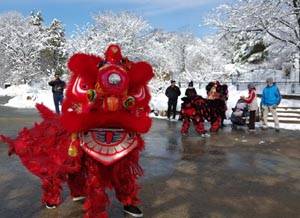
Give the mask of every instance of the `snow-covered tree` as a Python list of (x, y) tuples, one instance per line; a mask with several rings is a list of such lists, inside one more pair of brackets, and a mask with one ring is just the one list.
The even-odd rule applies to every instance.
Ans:
[(16, 12), (8, 12), (0, 15), (0, 51), (2, 55), (2, 59), (6, 61), (6, 66), (8, 70), (4, 73), (4, 77), (2, 77), (2, 82), (21, 83), (21, 82), (26, 83), (30, 82), (31, 80), (41, 73), (40, 70), (39, 59), (40, 61), (40, 52), (43, 48), (43, 43), (44, 37), (40, 32), (38, 27), (30, 23), (30, 19)]
[(104, 45), (103, 50), (108, 44), (115, 43), (120, 45), (124, 54), (127, 54), (128, 57), (134, 59), (143, 57), (144, 53), (144, 47), (147, 37), (148, 31), (153, 28), (140, 16), (134, 13), (127, 12), (115, 13), (110, 11), (108, 12), (101, 12), (94, 16), (93, 18), (96, 24), (95, 26), (98, 31), (96, 35), (99, 39), (99, 45)]
[(99, 54), (97, 53), (102, 52), (104, 51), (99, 51), (99, 47), (95, 46), (95, 42), (96, 36), (94, 36), (94, 30), (95, 28), (93, 24), (87, 23), (86, 25), (80, 26), (76, 25), (76, 29), (71, 36), (67, 41), (67, 48), (69, 53), (72, 54), (79, 52), (88, 53)]
[[(213, 43), (207, 44), (200, 40), (196, 40), (190, 33), (172, 33), (157, 29), (153, 30), (143, 18), (132, 13), (124, 12), (118, 14), (111, 12), (101, 12), (93, 17), (95, 24), (87, 24), (80, 28), (79, 26), (68, 42), (68, 47), (71, 54), (75, 52), (81, 52), (98, 54), (102, 54), (110, 43), (116, 43), (121, 46), (123, 55), (134, 61), (139, 60), (144, 60), (149, 62), (153, 67), (155, 75), (154, 82), (150, 84), (155, 92), (163, 89), (170, 79), (175, 79), (179, 82), (186, 82), (186, 80), (195, 80), (199, 81), (211, 79), (212, 71), (221, 71), (221, 65), (225, 62), (222, 54), (215, 55), (212, 51), (218, 51), (217, 47), (213, 46)], [(204, 48), (209, 45), (208, 49)]]
[(188, 46), (187, 51), (187, 64), (186, 62), (187, 67), (186, 78), (189, 80), (193, 80), (197, 82), (204, 82), (213, 80), (218, 79), (224, 79), (219, 76), (221, 73), (224, 74), (224, 65), (228, 62), (224, 54), (224, 52), (216, 42), (215, 38), (208, 38), (204, 40), (197, 39), (193, 44)]
[(165, 80), (176, 79), (178, 78), (180, 70), (180, 64), (177, 64), (181, 61), (177, 58), (181, 58), (181, 55), (177, 55), (179, 48), (177, 43), (176, 45), (176, 40), (178, 36), (177, 34), (173, 33), (166, 32), (161, 30), (155, 30), (148, 34), (148, 38), (147, 42), (144, 46), (146, 55), (147, 54), (148, 58), (147, 60), (151, 63), (155, 71), (157, 78)]
[(52, 72), (54, 71), (61, 74), (65, 72), (67, 72), (66, 67), (66, 62), (68, 58), (68, 54), (66, 51), (66, 42), (65, 33), (62, 22), (56, 19), (54, 19), (51, 24), (47, 27), (45, 29), (45, 49), (42, 50), (41, 55), (41, 65), (43, 70), (48, 72)]
[(37, 26), (42, 27), (44, 23), (44, 20), (41, 12), (40, 11), (35, 14), (34, 10), (32, 10), (30, 16), (30, 23), (33, 25)]
[(109, 44), (115, 43), (120, 45), (122, 49), (122, 53), (127, 56), (131, 59), (141, 58), (144, 54), (144, 46), (146, 42), (147, 36), (148, 31), (151, 30), (151, 26), (140, 16), (133, 13), (126, 12), (116, 13), (110, 11), (108, 12), (100, 12), (92, 17), (96, 24), (88, 24), (82, 28), (78, 28), (76, 32), (73, 34), (72, 38), (69, 43), (70, 50), (76, 48), (73, 52), (78, 52), (80, 51), (85, 52), (102, 54), (105, 50)]
[[(206, 20), (207, 22), (220, 28), (225, 33), (230, 33), (235, 35), (247, 32), (255, 33), (258, 38), (263, 38), (265, 42), (271, 44), (269, 52), (277, 53), (277, 57), (281, 55), (278, 51), (284, 51), (282, 56), (282, 61), (285, 61), (287, 56), (292, 60), (296, 57), (299, 57), (300, 49), (300, 0), (239, 0), (240, 4), (228, 5), (221, 5), (212, 16)], [(270, 51), (271, 48), (277, 50)], [(274, 41), (276, 41), (276, 45), (274, 46)]]
[(187, 33), (177, 34), (179, 33), (172, 33), (167, 43), (167, 47), (169, 51), (172, 55), (173, 61), (172, 66), (173, 64), (173, 70), (175, 75), (174, 78), (180, 81), (186, 76), (182, 75), (187, 71), (186, 67), (187, 55), (187, 47), (192, 44), (193, 40), (193, 38), (191, 34)]

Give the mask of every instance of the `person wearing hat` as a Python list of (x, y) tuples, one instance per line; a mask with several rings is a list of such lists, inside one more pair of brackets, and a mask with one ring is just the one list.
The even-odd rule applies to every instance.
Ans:
[(250, 132), (255, 131), (255, 124), (256, 112), (258, 108), (257, 97), (256, 93), (256, 89), (253, 83), (249, 83), (248, 85), (249, 97), (241, 96), (241, 100), (242, 98), (246, 104), (247, 103), (249, 111), (249, 130)]
[(195, 88), (193, 86), (193, 81), (190, 81), (188, 85), (188, 87), (185, 92), (185, 97), (181, 98), (182, 101), (180, 114), (183, 121), (182, 125), (181, 130), (182, 135), (185, 136), (188, 134), (188, 130), (190, 126), (191, 120), (193, 123), (194, 127), (196, 131), (198, 130), (197, 126), (199, 125), (199, 122), (196, 122), (196, 120), (194, 118), (196, 111), (192, 102), (195, 96), (197, 96), (197, 92)]
[(185, 92), (185, 96), (189, 97), (193, 97), (193, 96), (197, 95), (196, 89), (193, 87), (193, 81), (191, 81), (188, 83), (188, 87)]
[(261, 106), (263, 114), (263, 124), (262, 128), (265, 129), (269, 128), (268, 127), (268, 122), (267, 117), (268, 119), (268, 113), (271, 112), (274, 120), (275, 126), (275, 130), (278, 131), (279, 131), (279, 122), (276, 109), (279, 104), (281, 100), (281, 96), (280, 92), (278, 88), (273, 82), (273, 78), (267, 78), (266, 81), (267, 85), (263, 90), (261, 98)]
[(167, 117), (170, 121), (171, 113), (172, 110), (173, 118), (174, 120), (176, 116), (176, 114), (177, 102), (178, 98), (181, 94), (181, 92), (178, 86), (176, 86), (176, 82), (175, 80), (171, 80), (171, 85), (166, 89), (165, 94), (168, 98), (168, 104)]
[(64, 94), (65, 82), (62, 80), (60, 78), (58, 73), (55, 73), (55, 75), (54, 79), (49, 82), (48, 84), (52, 87), (53, 99), (55, 107), (55, 110), (57, 114), (60, 114), (60, 110), (59, 105), (63, 105), (62, 104), (64, 98)]

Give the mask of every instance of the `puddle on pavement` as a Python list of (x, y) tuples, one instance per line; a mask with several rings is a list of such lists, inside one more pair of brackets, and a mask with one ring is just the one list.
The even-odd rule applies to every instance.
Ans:
[(278, 174), (292, 176), (300, 176), (300, 160), (295, 158), (289, 158), (285, 156), (277, 155), (278, 156), (272, 155), (260, 154), (256, 154), (254, 158), (256, 168), (265, 173)]
[(300, 177), (300, 160), (296, 158), (290, 158), (285, 156), (268, 154), (259, 153), (253, 154), (249, 153), (245, 153), (229, 152), (231, 153), (226, 153), (225, 158), (226, 163), (227, 167), (231, 168), (236, 170), (251, 171), (258, 173), (278, 174), (283, 175)]

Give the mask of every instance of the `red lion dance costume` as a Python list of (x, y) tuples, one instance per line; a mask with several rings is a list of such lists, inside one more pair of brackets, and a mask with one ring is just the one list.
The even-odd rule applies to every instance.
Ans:
[(122, 57), (120, 48), (116, 45), (110, 45), (105, 53), (105, 59), (95, 55), (79, 53), (73, 55), (68, 62), (68, 66), (72, 74), (66, 90), (66, 97), (62, 106), (62, 116), (57, 115), (41, 104), (36, 106), (44, 120), (29, 130), (24, 128), (14, 140), (2, 135), (1, 139), (9, 144), (9, 154), (17, 154), (29, 171), (41, 178), (43, 191), (42, 203), (57, 206), (61, 200), (62, 183), (67, 182), (71, 192), (71, 197), (85, 196), (86, 200), (84, 206), (85, 218), (108, 218), (105, 208), (110, 202), (104, 190), (114, 188), (117, 198), (123, 203), (125, 212), (137, 217), (142, 217), (142, 214), (129, 213), (131, 209), (139, 210), (136, 206), (140, 201), (137, 196), (140, 185), (136, 184), (137, 178), (142, 175), (143, 171), (139, 164), (139, 153), (144, 147), (144, 142), (140, 134), (148, 132), (152, 123), (148, 115), (150, 111), (149, 103), (150, 95), (147, 84), (154, 75), (151, 66), (145, 62), (134, 62)]

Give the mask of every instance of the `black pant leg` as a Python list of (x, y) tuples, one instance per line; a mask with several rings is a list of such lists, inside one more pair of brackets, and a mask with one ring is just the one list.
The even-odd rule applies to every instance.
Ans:
[(249, 124), (249, 129), (255, 129), (255, 123), (256, 111), (250, 111)]
[(171, 111), (172, 103), (170, 99), (168, 102), (167, 116), (169, 119), (170, 117)]
[(177, 110), (176, 112), (177, 104), (177, 100), (176, 100), (172, 103), (173, 111), (173, 117), (175, 120), (176, 114)]

